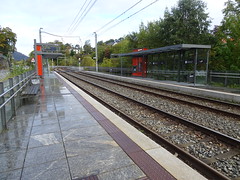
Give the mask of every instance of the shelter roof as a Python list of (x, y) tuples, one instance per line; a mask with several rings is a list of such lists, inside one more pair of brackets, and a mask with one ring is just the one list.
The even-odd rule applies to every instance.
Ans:
[(63, 55), (62, 53), (54, 53), (48, 52), (50, 53), (46, 52), (42, 52), (41, 55), (42, 55), (44, 59), (55, 59)]
[(190, 44), (181, 44), (177, 45), (167, 46), (164, 47), (152, 49), (142, 51), (134, 52), (119, 54), (113, 54), (110, 56), (114, 57), (118, 57), (135, 56), (144, 56), (154, 54), (158, 54), (167, 52), (176, 51), (192, 49), (211, 49), (211, 45), (206, 45)]
[(36, 53), (42, 55), (43, 58), (46, 59), (54, 59), (59, 58), (57, 57), (64, 55), (60, 52), (60, 48), (58, 44), (44, 43), (36, 43), (36, 45), (40, 45), (41, 47), (41, 51), (36, 51)]

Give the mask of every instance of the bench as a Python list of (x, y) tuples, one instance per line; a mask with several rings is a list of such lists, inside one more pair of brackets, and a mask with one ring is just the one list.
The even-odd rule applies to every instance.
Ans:
[(33, 78), (23, 90), (21, 93), (21, 98), (23, 99), (32, 97), (37, 95), (40, 89), (40, 83), (38, 83), (34, 82), (34, 80)]
[(29, 85), (23, 90), (22, 95), (28, 95), (26, 96), (31, 95), (37, 95), (39, 90), (40, 90), (40, 85), (38, 84), (33, 84)]

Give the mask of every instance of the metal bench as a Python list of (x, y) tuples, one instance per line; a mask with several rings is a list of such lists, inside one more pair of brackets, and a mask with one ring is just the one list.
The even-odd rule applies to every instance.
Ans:
[(21, 93), (21, 98), (28, 98), (34, 96), (36, 96), (38, 93), (40, 89), (40, 83), (36, 83), (35, 80), (36, 79), (32, 79), (29, 83), (23, 90)]
[(40, 90), (40, 85), (38, 84), (32, 84), (30, 85), (29, 85), (23, 90), (22, 95), (37, 95), (39, 90)]

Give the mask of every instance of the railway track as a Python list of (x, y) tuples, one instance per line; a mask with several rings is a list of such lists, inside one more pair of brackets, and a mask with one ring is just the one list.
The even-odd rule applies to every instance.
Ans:
[(240, 113), (239, 115), (240, 109), (240, 105), (228, 102), (216, 100), (217, 99), (212, 99), (204, 97), (196, 96), (193, 95), (180, 93), (168, 90), (161, 89), (154, 87), (149, 87), (145, 85), (132, 82), (121, 81), (113, 79), (90, 74), (82, 72), (77, 72), (78, 74), (94, 79), (103, 80), (115, 84), (127, 87), (129, 87), (136, 90), (148, 92), (152, 92), (154, 94), (163, 98), (165, 98), (183, 103), (190, 105), (198, 106), (200, 108), (206, 109), (229, 116), (236, 117), (239, 121), (240, 119)]
[[(183, 94), (170, 92), (168, 95), (165, 91), (155, 88), (151, 88), (141, 85), (134, 85), (128, 82), (121, 82), (114, 80), (98, 77), (84, 73), (79, 73), (86, 78), (95, 79), (95, 82), (99, 84), (105, 84), (105, 86), (110, 87), (114, 90), (118, 91), (122, 91), (121, 87), (127, 89), (123, 94), (128, 94), (128, 91), (134, 91), (130, 96), (137, 94), (145, 98), (139, 98), (138, 97), (139, 101), (145, 102), (157, 108), (180, 117), (184, 118), (199, 124), (215, 130), (225, 134), (232, 137), (240, 140), (240, 106), (238, 105), (225, 102), (216, 101), (209, 99), (204, 98), (196, 99), (198, 98), (193, 96), (187, 97), (189, 96)], [(148, 98), (146, 99), (154, 99), (153, 101), (149, 102), (145, 100), (146, 95)]]
[[(136, 125), (152, 136), (156, 141), (165, 146), (171, 151), (178, 154), (179, 157), (188, 162), (195, 168), (204, 173), (208, 172), (207, 177), (213, 179), (238, 179), (240, 175), (238, 162), (239, 162), (240, 150), (239, 152), (240, 141), (234, 138), (189, 121), (185, 119), (160, 110), (160, 109), (130, 97), (124, 95), (126, 91), (123, 93), (117, 92), (112, 89), (104, 87), (102, 82), (98, 83), (87, 80), (86, 76), (79, 79), (80, 75), (71, 72), (67, 73), (62, 73), (63, 76), (82, 88), (93, 96), (103, 103), (107, 106), (112, 108), (116, 112)], [(236, 162), (236, 167), (230, 168), (227, 167)], [(145, 101), (148, 98), (144, 97)], [(131, 91), (128, 88), (127, 91)]]

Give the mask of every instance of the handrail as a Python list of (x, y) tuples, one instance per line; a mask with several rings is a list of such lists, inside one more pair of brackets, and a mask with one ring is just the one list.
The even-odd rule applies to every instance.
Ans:
[[(30, 77), (34, 75), (35, 74), (37, 74), (35, 72), (31, 74), (22, 80), (18, 83), (16, 84), (12, 87), (0, 95), (0, 98), (8, 93), (12, 90), (17, 86), (23, 82), (27, 79), (29, 79), (27, 82), (31, 81), (30, 80)], [(21, 87), (19, 88), (22, 89), (26, 84), (26, 83)]]
[(21, 83), (26, 79), (29, 78), (29, 80), (28, 81), (23, 84), (25, 85), (23, 85), (11, 96), (2, 104), (1, 103), (0, 109), (4, 106), (18, 93), (31, 79), (29, 77), (33, 76), (35, 73), (34, 73), (30, 75), (26, 78), (11, 88), (7, 91), (0, 95), (0, 97), (4, 96), (5, 94), (9, 92)]
[[(10, 119), (13, 115), (14, 116), (16, 112), (15, 101), (15, 96), (30, 82), (32, 78), (36, 73), (37, 72), (30, 72), (32, 71), (25, 73), (23, 76), (23, 73), (20, 80), (18, 75), (17, 78), (18, 76), (16, 84), (13, 84), (13, 78), (10, 78), (9, 81), (10, 86), (9, 87), (5, 92), (4, 89), (4, 84), (5, 83), (1, 82), (1, 89), (0, 89), (2, 94), (0, 94), (0, 110), (1, 114), (0, 119), (1, 117), (0, 132), (2, 131), (2, 130), (7, 128), (7, 122), (9, 119), (9, 117), (6, 116), (6, 108), (5, 108), (8, 103), (11, 102), (11, 112)], [(9, 93), (9, 97), (4, 97)], [(18, 88), (15, 90), (16, 86)]]

